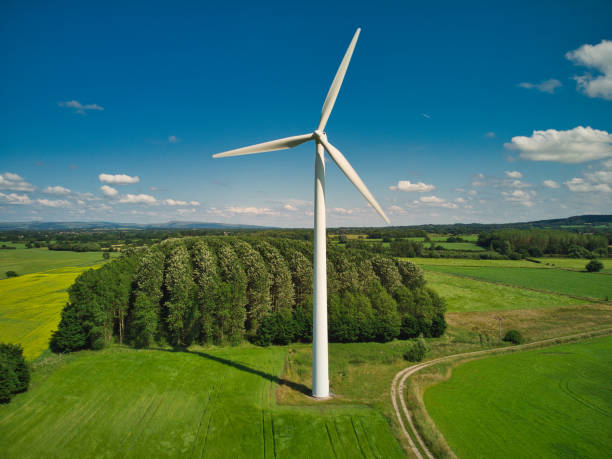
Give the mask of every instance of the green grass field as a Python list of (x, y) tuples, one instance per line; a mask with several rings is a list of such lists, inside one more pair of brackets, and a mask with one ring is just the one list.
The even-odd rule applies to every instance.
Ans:
[[(36, 372), (32, 387), (27, 393), (17, 395), (9, 405), (0, 406), (0, 449), (2, 457), (178, 457), (236, 458), (241, 457), (290, 458), (331, 457), (405, 457), (383, 414), (364, 405), (325, 405), (295, 407), (275, 405), (274, 395), (284, 363), (287, 347), (258, 348), (242, 346), (190, 353), (112, 348), (98, 352), (80, 352), (54, 370)], [(307, 390), (299, 386), (293, 390)]]
[(428, 270), (472, 277), (489, 281), (505, 283), (527, 288), (541, 289), (564, 294), (603, 299), (612, 297), (612, 277), (606, 274), (579, 272), (555, 269), (534, 269), (512, 268), (486, 267), (442, 266), (429, 265), (423, 267)]
[(29, 359), (35, 358), (48, 347), (51, 332), (56, 329), (60, 319), (60, 314), (68, 298), (67, 289), (78, 275), (89, 268), (83, 267), (73, 267), (53, 270), (45, 272), (25, 275), (9, 279), (0, 280), (0, 341), (5, 342), (20, 343), (24, 348), (24, 355)]
[[(60, 251), (51, 251), (46, 248), (38, 248), (26, 249), (22, 247), (14, 250), (0, 250), (0, 279), (4, 279), (6, 271), (12, 270), (16, 272), (20, 275), (40, 272), (67, 267), (79, 267), (92, 266), (103, 263), (102, 252), (82, 252)], [(118, 256), (117, 252), (110, 255)], [(16, 245), (7, 243), (5, 245)]]
[[(585, 271), (585, 266), (591, 260), (587, 259), (563, 258), (550, 258), (544, 257), (536, 259), (542, 262), (541, 263), (545, 265), (548, 263), (550, 267), (570, 269)], [(604, 269), (600, 272), (612, 272), (612, 260), (605, 259), (601, 260), (604, 265)]]
[(585, 304), (584, 300), (577, 299), (563, 295), (552, 294), (517, 288), (470, 279), (432, 271), (426, 271), (425, 276), (429, 286), (445, 299), (448, 312), (456, 312), (525, 309), (538, 308), (547, 308), (581, 304)]
[(447, 250), (466, 251), (484, 251), (485, 249), (471, 242), (457, 242), (453, 243), (445, 242), (436, 242), (434, 246), (440, 246)]
[(612, 336), (579, 343), (563, 345), (476, 360), (458, 366), (453, 371), (450, 379), (432, 386), (425, 391), (424, 399), (427, 410), (452, 449), (460, 457), (539, 457), (607, 457), (612, 449), (612, 424), (609, 419), (612, 414)]
[(547, 268), (552, 269), (554, 267), (522, 260), (490, 260), (472, 259), (450, 258), (435, 258), (415, 257), (413, 258), (399, 258), (402, 260), (410, 261), (424, 268), (431, 265), (438, 266), (461, 266), (484, 267), (517, 267), (540, 268)]

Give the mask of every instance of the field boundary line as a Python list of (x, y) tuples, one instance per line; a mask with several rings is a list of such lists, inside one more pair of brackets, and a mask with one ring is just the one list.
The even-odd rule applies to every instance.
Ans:
[[(410, 448), (417, 458), (423, 459), (423, 454), (429, 458), (434, 459), (433, 455), (425, 444), (414, 423), (412, 414), (408, 409), (404, 397), (405, 385), (407, 378), (425, 368), (444, 362), (488, 355), (511, 353), (561, 344), (612, 334), (612, 327), (593, 331), (559, 337), (551, 338), (526, 344), (489, 349), (445, 356), (411, 366), (399, 371), (395, 376), (391, 384), (391, 397), (394, 410), (402, 431), (409, 444)], [(405, 427), (403, 416), (407, 420), (410, 432)], [(416, 439), (419, 445), (419, 450), (412, 438)]]
[(440, 274), (484, 282), (503, 286), (549, 294), (555, 294), (553, 295), (563, 296), (586, 301), (593, 303), (599, 303), (608, 304), (611, 302), (600, 298), (588, 297), (570, 294), (544, 289), (539, 289), (531, 287), (525, 287), (498, 281), (494, 281), (476, 277), (453, 273), (444, 272), (440, 271), (430, 270), (430, 272), (434, 272)]

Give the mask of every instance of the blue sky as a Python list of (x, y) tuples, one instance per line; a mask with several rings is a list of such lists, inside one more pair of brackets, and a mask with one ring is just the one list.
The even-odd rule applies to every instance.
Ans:
[[(312, 225), (314, 145), (310, 142), (292, 150), (213, 161), (212, 153), (315, 130), (327, 90), (356, 27), (363, 29), (327, 129), (328, 139), (344, 153), (396, 225), (463, 222), (506, 222), (612, 211), (612, 2), (333, 2), (224, 3), (200, 2), (116, 2), (4, 2), (0, 13), (0, 219), (4, 221), (45, 220), (100, 220), (126, 222), (208, 221), (308, 227)], [(327, 202), (329, 226), (364, 226), (384, 224), (332, 162), (327, 163)]]

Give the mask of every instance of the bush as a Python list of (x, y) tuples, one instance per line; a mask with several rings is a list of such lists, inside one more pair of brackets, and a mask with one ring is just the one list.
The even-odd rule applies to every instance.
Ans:
[(14, 271), (10, 270), (5, 273), (5, 274), (7, 278), (17, 277), (18, 275), (19, 274)]
[(26, 391), (28, 387), (30, 379), (29, 368), (23, 356), (23, 350), (21, 346), (17, 344), (8, 344), (0, 343), (0, 403), (8, 403), (14, 394)]
[(273, 313), (264, 318), (253, 340), (253, 343), (260, 346), (268, 346), (271, 344), (284, 345), (288, 344), (294, 340), (295, 332), (295, 325), (290, 312), (284, 311)]
[(585, 267), (588, 272), (597, 272), (601, 271), (604, 267), (603, 263), (598, 260), (594, 259), (587, 263)]
[(510, 342), (517, 345), (522, 343), (523, 342), (523, 338), (520, 332), (516, 330), (510, 330), (508, 331), (507, 331), (503, 339), (503, 341)]
[(413, 362), (419, 362), (423, 360), (425, 356), (429, 349), (425, 340), (421, 335), (420, 337), (416, 339), (408, 350), (403, 356), (405, 360)]

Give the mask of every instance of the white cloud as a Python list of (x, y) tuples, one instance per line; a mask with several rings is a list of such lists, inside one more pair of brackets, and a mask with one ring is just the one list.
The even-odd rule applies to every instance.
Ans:
[(522, 173), (521, 173), (518, 171), (505, 171), (505, 174), (509, 177), (515, 179), (519, 179), (523, 177)]
[(540, 131), (534, 130), (530, 137), (520, 136), (513, 137), (510, 143), (505, 143), (506, 148), (520, 151), (520, 158), (537, 161), (554, 161), (564, 163), (577, 163), (607, 158), (612, 156), (612, 135), (606, 131), (594, 129), (587, 127), (578, 126), (570, 130), (562, 131), (551, 129)]
[(577, 89), (582, 91), (588, 96), (592, 98), (600, 97), (607, 100), (612, 100), (612, 41), (602, 40), (602, 42), (596, 45), (585, 44), (576, 50), (566, 53), (565, 57), (574, 63), (574, 64), (594, 69), (602, 74), (597, 76), (586, 73), (580, 76), (573, 76), (577, 83)]
[(535, 195), (535, 192), (529, 192), (517, 189), (511, 192), (504, 192), (500, 193), (504, 196), (505, 201), (513, 202), (517, 202), (527, 207), (532, 207), (534, 204), (532, 200), (532, 196)]
[(496, 136), (495, 132), (488, 132), (484, 134), (484, 137), (487, 138), (491, 138), (491, 139), (496, 137)]
[(13, 193), (7, 194), (9, 195), (0, 192), (0, 199), (4, 201), (9, 204), (22, 205), (27, 205), (32, 203), (32, 201), (28, 195), (22, 194)]
[(7, 172), (0, 175), (0, 189), (18, 191), (34, 191), (35, 187), (31, 184), (27, 182), (21, 177), (18, 174)]
[(201, 204), (197, 201), (191, 201), (175, 200), (170, 198), (162, 201), (163, 204), (170, 206), (187, 206), (189, 205), (194, 206), (198, 206)]
[(455, 203), (449, 202), (442, 198), (433, 195), (431, 196), (424, 196), (413, 202), (413, 204), (420, 205), (425, 205), (435, 207), (453, 208), (453, 209), (458, 207)]
[(523, 182), (519, 180), (504, 180), (502, 184), (509, 187), (518, 188), (522, 188), (531, 187), (531, 185), (527, 183)]
[(298, 208), (293, 205), (289, 204), (286, 204), (282, 207), (286, 210), (293, 212), (298, 211)]
[(554, 93), (555, 89), (562, 86), (561, 82), (555, 79), (549, 79), (541, 82), (537, 84), (526, 82), (519, 83), (518, 86), (527, 89), (537, 89), (538, 91), (545, 92), (550, 94)]
[(103, 111), (104, 108), (96, 104), (88, 104), (84, 105), (79, 102), (80, 101), (73, 100), (69, 101), (65, 101), (57, 103), (61, 107), (66, 107), (75, 109), (76, 113), (82, 114), (84, 115), (88, 110)]
[(405, 180), (399, 180), (397, 186), (390, 186), (389, 189), (394, 191), (417, 192), (426, 192), (434, 190), (435, 186), (431, 184), (426, 184), (422, 182), (414, 183), (409, 182), (411, 181)]
[(473, 175), (472, 184), (472, 186), (484, 186), (486, 185), (485, 178), (484, 174), (480, 173)]
[(105, 183), (109, 183), (117, 185), (122, 185), (138, 183), (140, 180), (138, 176), (129, 176), (125, 174), (111, 174), (101, 173), (98, 177), (101, 182)]
[(592, 182), (597, 183), (603, 183), (607, 184), (612, 185), (612, 171), (600, 170), (599, 171), (589, 172), (584, 174), (587, 179)]
[(104, 195), (111, 197), (117, 196), (118, 195), (118, 191), (114, 188), (110, 186), (106, 185), (104, 185), (100, 187), (100, 189)]
[(168, 137), (168, 142), (171, 143), (178, 143), (180, 139), (174, 135), (172, 135)]
[(469, 190), (467, 193), (468, 195), (473, 196), (477, 194), (477, 191), (475, 190)]
[(196, 209), (192, 208), (190, 209), (177, 209), (177, 213), (183, 216), (186, 215), (192, 214), (196, 212)]
[(336, 207), (331, 209), (333, 213), (335, 213), (341, 215), (350, 215), (354, 213), (354, 211), (353, 209), (349, 209), (341, 208)]
[(279, 212), (268, 208), (259, 208), (251, 206), (241, 207), (243, 206), (231, 206), (226, 208), (227, 211), (234, 214), (251, 215), (265, 215), (276, 216), (280, 214)]
[(44, 193), (52, 194), (56, 194), (63, 195), (68, 194), (72, 191), (70, 189), (60, 186), (49, 186), (44, 189), (43, 190)]
[(560, 188), (560, 187), (559, 183), (553, 180), (545, 180), (541, 183), (543, 183), (543, 185), (549, 188), (555, 189)]
[(119, 198), (118, 202), (124, 204), (142, 204), (153, 205), (157, 204), (156, 198), (150, 195), (144, 194), (126, 194)]
[(421, 113), (421, 116), (427, 119), (431, 119), (432, 118), (431, 115), (425, 113)]
[(48, 207), (52, 207), (56, 208), (61, 207), (68, 207), (70, 206), (70, 202), (66, 200), (55, 200), (41, 199), (37, 199), (37, 203), (44, 206)]
[(608, 184), (602, 183), (596, 184), (588, 182), (581, 178), (574, 178), (569, 181), (564, 182), (572, 192), (591, 192), (595, 191), (604, 192), (612, 192), (612, 188)]
[(465, 203), (467, 201), (464, 198), (460, 197), (459, 197), (455, 199), (455, 202), (461, 203)]

